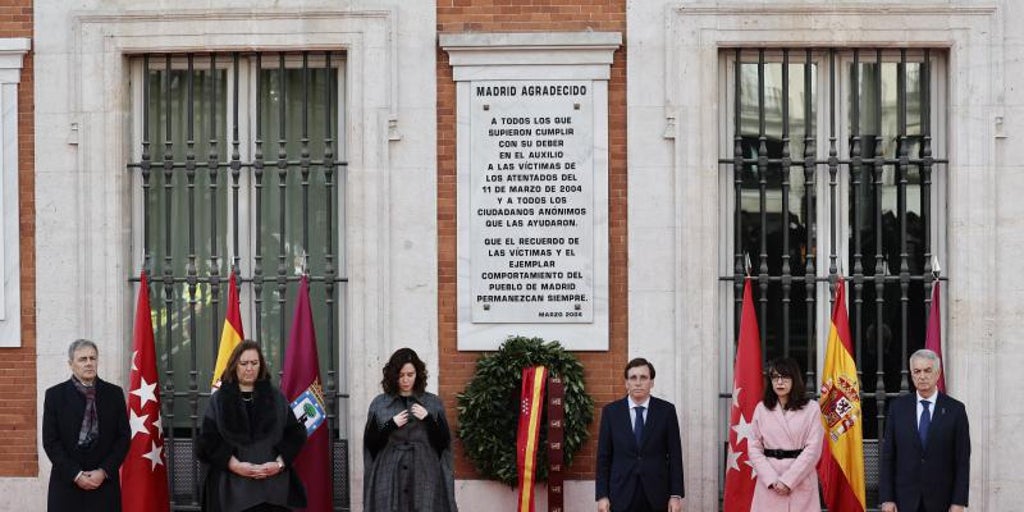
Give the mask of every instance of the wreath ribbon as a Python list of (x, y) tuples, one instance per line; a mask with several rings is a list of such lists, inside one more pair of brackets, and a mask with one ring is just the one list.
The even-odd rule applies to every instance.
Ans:
[(517, 434), (518, 476), (519, 485), (518, 512), (534, 512), (534, 489), (536, 473), (536, 458), (538, 449), (542, 409), (547, 372), (545, 366), (535, 366), (522, 369), (521, 404)]

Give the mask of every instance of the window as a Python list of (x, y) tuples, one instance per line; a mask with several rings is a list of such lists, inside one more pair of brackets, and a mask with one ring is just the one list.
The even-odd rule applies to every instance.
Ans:
[[(720, 183), (728, 204), (723, 205), (721, 222), (731, 239), (723, 240), (720, 275), (722, 289), (735, 313), (725, 331), (733, 345), (739, 317), (743, 279), (748, 257), (765, 359), (792, 356), (804, 367), (809, 390), (820, 388), (820, 362), (827, 338), (832, 285), (838, 277), (849, 281), (849, 309), (857, 366), (861, 375), (865, 440), (877, 439), (883, 427), (885, 400), (911, 388), (905, 368), (909, 354), (923, 346), (931, 292), (944, 251), (945, 95), (945, 61), (942, 52), (924, 49), (732, 49), (721, 52), (722, 103)], [(873, 448), (867, 446), (869, 501), (878, 477), (870, 474)], [(724, 389), (732, 382), (732, 364), (726, 364)]]
[[(344, 80), (344, 54), (325, 52), (294, 53), (148, 54), (132, 58), (133, 136), (130, 170), (133, 176), (137, 268), (146, 268), (150, 274), (155, 333), (164, 400), (164, 424), (168, 426), (169, 463), (174, 504), (197, 504), (198, 477), (190, 449), (206, 405), (225, 313), (229, 273), (238, 274), (245, 336), (261, 342), (271, 370), (280, 376), (300, 275), (308, 270), (321, 370), (332, 428), (345, 446), (347, 413), (340, 400), (348, 396), (341, 383), (345, 382), (344, 304), (346, 293), (344, 224), (345, 170), (341, 131), (343, 111), (339, 106)], [(347, 504), (347, 488), (335, 493), (336, 499)], [(335, 466), (348, 462), (336, 449)]]
[(21, 305), (20, 243), (21, 217), (19, 213), (19, 165), (18, 150), (19, 146), (18, 113), (19, 98), (18, 91), (24, 55), (31, 49), (31, 41), (26, 38), (0, 38), (0, 111), (3, 115), (0, 124), (0, 133), (3, 141), (0, 145), (0, 230), (0, 299), (0, 347), (20, 347), (22, 342)]

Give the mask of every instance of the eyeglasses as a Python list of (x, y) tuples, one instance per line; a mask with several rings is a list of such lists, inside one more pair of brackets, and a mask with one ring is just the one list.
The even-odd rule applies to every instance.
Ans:
[(770, 380), (774, 382), (783, 382), (792, 381), (792, 378), (788, 376), (778, 375), (779, 374), (774, 374), (770, 376)]

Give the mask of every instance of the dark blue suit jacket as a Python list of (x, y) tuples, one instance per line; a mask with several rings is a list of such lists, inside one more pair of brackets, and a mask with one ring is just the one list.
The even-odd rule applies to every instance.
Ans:
[(881, 502), (895, 502), (899, 511), (916, 511), (922, 498), (927, 512), (946, 512), (952, 504), (968, 506), (970, 444), (968, 418), (962, 403), (940, 392), (937, 396), (928, 433), (927, 446), (922, 446), (918, 432), (916, 406), (917, 392), (895, 398), (889, 408), (882, 448), (882, 464), (880, 470), (879, 497)]
[(625, 511), (632, 501), (640, 480), (650, 504), (657, 509), (664, 509), (672, 495), (684, 496), (682, 457), (679, 425), (674, 404), (651, 396), (644, 428), (644, 435), (641, 446), (637, 446), (630, 419), (628, 397), (607, 404), (602, 411), (598, 445), (596, 479), (596, 499), (609, 498), (614, 511)]

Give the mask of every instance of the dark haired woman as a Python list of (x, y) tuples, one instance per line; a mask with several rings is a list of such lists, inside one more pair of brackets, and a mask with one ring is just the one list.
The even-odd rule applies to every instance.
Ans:
[(388, 512), (398, 510), (446, 512), (455, 511), (453, 468), (450, 433), (442, 401), (435, 395), (425, 391), (427, 376), (425, 364), (411, 348), (401, 348), (394, 352), (383, 370), (382, 388), (384, 392), (373, 399), (369, 407), (364, 439), (364, 511), (369, 512)]
[(197, 451), (205, 473), (202, 504), (204, 511), (242, 511), (246, 512), (285, 511), (306, 506), (305, 491), (299, 478), (290, 468), (306, 439), (306, 429), (296, 419), (283, 395), (271, 384), (270, 373), (259, 345), (251, 340), (243, 340), (233, 351), (221, 377), (222, 385), (211, 397), (204, 416)]
[(799, 366), (794, 359), (784, 358), (770, 362), (767, 374), (768, 380), (763, 399), (756, 407), (751, 424), (751, 438), (749, 444), (749, 457), (758, 479), (751, 507), (752, 512), (784, 511), (820, 512), (817, 475), (815, 468), (821, 453), (824, 432), (817, 403), (809, 403)]

